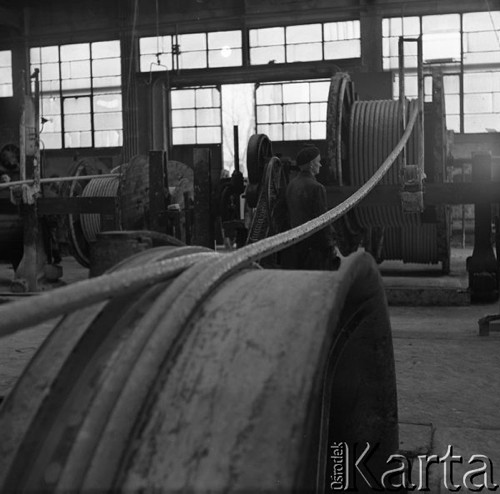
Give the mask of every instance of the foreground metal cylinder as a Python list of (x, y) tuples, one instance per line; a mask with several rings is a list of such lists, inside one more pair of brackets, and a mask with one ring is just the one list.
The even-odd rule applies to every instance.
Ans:
[[(221, 281), (217, 289), (207, 293), (203, 303), (178, 326), (169, 324), (169, 300), (175, 300), (176, 313), (182, 314), (183, 299), (172, 299), (176, 281), (166, 282), (65, 315), (39, 350), (0, 409), (0, 491), (88, 492), (103, 491), (146, 492), (197, 491), (238, 492), (312, 490), (329, 489), (333, 472), (330, 447), (343, 442), (351, 451), (368, 443), (376, 449), (368, 464), (376, 479), (386, 467), (385, 461), (398, 447), (396, 388), (391, 333), (385, 297), (378, 271), (370, 255), (359, 253), (346, 258), (338, 272), (305, 272), (245, 269)], [(166, 247), (139, 253), (116, 269), (183, 254), (183, 249)], [(192, 268), (194, 274), (184, 273), (196, 285), (198, 265)], [(358, 492), (372, 492), (358, 477)]]

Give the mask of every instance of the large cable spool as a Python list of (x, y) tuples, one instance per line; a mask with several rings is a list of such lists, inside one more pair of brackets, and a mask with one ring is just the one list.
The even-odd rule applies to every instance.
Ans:
[[(350, 184), (355, 185), (362, 185), (372, 176), (399, 141), (403, 132), (401, 121), (402, 110), (400, 101), (390, 100), (370, 100), (368, 101), (357, 101), (353, 104), (350, 124), (349, 157)], [(368, 228), (376, 226), (385, 227), (399, 227), (405, 225), (420, 225), (420, 214), (410, 213), (403, 213), (401, 209), (393, 206), (356, 207), (356, 216), (359, 224), (363, 227)], [(418, 138), (418, 129), (415, 129), (408, 142), (407, 149), (407, 164), (414, 164), (418, 162), (417, 150)], [(400, 168), (402, 161), (401, 154), (392, 167), (382, 180), (381, 184), (400, 184)], [(408, 114), (417, 106), (417, 100), (411, 100), (408, 105)]]
[[(345, 73), (338, 73), (331, 79), (327, 117), (327, 143), (329, 167), (333, 169), (334, 185), (362, 185), (370, 178), (393, 149), (403, 133), (401, 102), (392, 100), (358, 101), (350, 76)], [(432, 263), (443, 262), (443, 272), (449, 271), (450, 247), (450, 214), (445, 205), (436, 207), (433, 220), (423, 220), (421, 214), (403, 213), (400, 207), (390, 206), (360, 207), (354, 209), (334, 224), (339, 237), (339, 248), (344, 255), (356, 250), (365, 231), (376, 228), (383, 232), (382, 259), (397, 259), (406, 262)], [(446, 132), (442, 78), (433, 76), (433, 103), (426, 103), (425, 134), (425, 172), (430, 182), (439, 182), (446, 180), (445, 164), (446, 158)], [(409, 140), (405, 150), (407, 164), (418, 164), (418, 125)], [(401, 184), (400, 171), (402, 160), (401, 154), (381, 183), (396, 185)], [(417, 104), (417, 100), (409, 100), (407, 104), (407, 117)]]
[[(90, 180), (83, 190), (81, 197), (117, 197), (119, 186), (119, 181), (118, 177), (108, 177), (106, 178), (95, 178)], [(101, 214), (81, 214), (81, 225), (86, 242), (93, 242), (96, 240), (96, 236), (101, 230)]]
[[(377, 478), (387, 468), (386, 461), (398, 449), (396, 384), (390, 326), (383, 286), (374, 260), (363, 252), (346, 259), (338, 272), (315, 272), (245, 269), (218, 280), (216, 289), (210, 289), (193, 312), (186, 312), (186, 303), (213, 259), (195, 265), (174, 279), (73, 312), (62, 319), (40, 349), (0, 408), (0, 491), (89, 492), (211, 492), (320, 491), (329, 489), (332, 471), (331, 448), (335, 443), (379, 445), (370, 459), (370, 470)], [(132, 257), (119, 268), (139, 266), (197, 250), (189, 248), (153, 249)], [(369, 492), (362, 479), (358, 478), (359, 492)]]
[[(332, 77), (328, 96), (327, 109), (326, 138), (328, 175), (332, 184), (337, 185), (350, 185), (349, 160), (349, 143), (351, 115), (353, 104), (358, 98), (349, 75), (343, 72), (339, 72)], [(337, 237), (338, 248), (344, 256), (356, 251), (362, 238), (362, 230), (357, 221), (354, 211), (349, 211), (333, 224)]]

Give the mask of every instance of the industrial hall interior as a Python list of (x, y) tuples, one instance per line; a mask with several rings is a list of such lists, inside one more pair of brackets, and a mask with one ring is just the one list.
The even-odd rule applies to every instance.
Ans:
[(495, 491), (500, 485), (500, 0), (0, 0), (0, 493), (198, 493), (457, 492)]

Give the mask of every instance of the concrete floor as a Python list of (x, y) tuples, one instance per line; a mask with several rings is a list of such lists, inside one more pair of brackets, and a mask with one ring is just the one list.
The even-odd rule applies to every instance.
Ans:
[[(477, 462), (472, 467), (468, 462), (473, 454), (485, 454), (496, 466), (500, 464), (500, 332), (493, 332), (488, 336), (478, 337), (478, 318), (500, 312), (499, 304), (442, 306), (417, 304), (413, 306), (390, 305), (397, 378), (400, 431), (400, 448), (409, 457), (430, 454), (444, 455), (449, 445), (453, 446), (453, 454), (463, 456), (463, 465), (453, 464), (453, 481), (461, 485), (463, 473), (477, 467)], [(0, 396), (5, 396), (12, 387), (28, 361), (50, 331), (55, 321), (51, 321), (2, 339), (0, 346)], [(406, 278), (399, 275), (396, 264), (382, 264), (381, 269), (385, 273), (384, 282), (388, 292), (399, 284), (403, 290), (419, 289), (422, 294), (427, 286), (432, 290), (439, 286), (441, 290), (466, 290), (464, 258), (470, 254), (470, 249), (455, 250), (450, 279), (437, 276), (436, 272), (420, 273), (409, 265)], [(87, 273), (71, 258), (64, 258), (63, 265), (65, 274), (63, 279), (68, 283), (85, 278)], [(430, 492), (438, 494), (444, 492), (442, 464), (430, 465)], [(8, 266), (0, 264), (0, 297), (7, 295), (12, 272)], [(413, 461), (412, 480), (418, 472), (417, 461)], [(494, 480), (500, 483), (500, 478), (493, 469)], [(439, 266), (429, 270), (439, 271)], [(426, 296), (427, 303), (433, 298)]]

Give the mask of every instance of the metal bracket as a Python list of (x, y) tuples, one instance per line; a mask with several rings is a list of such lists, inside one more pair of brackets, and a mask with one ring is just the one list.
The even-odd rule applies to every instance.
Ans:
[(424, 210), (423, 187), (423, 180), (424, 176), (419, 165), (407, 165), (402, 168), (402, 190), (400, 195), (401, 197), (402, 209), (404, 213), (420, 213)]

